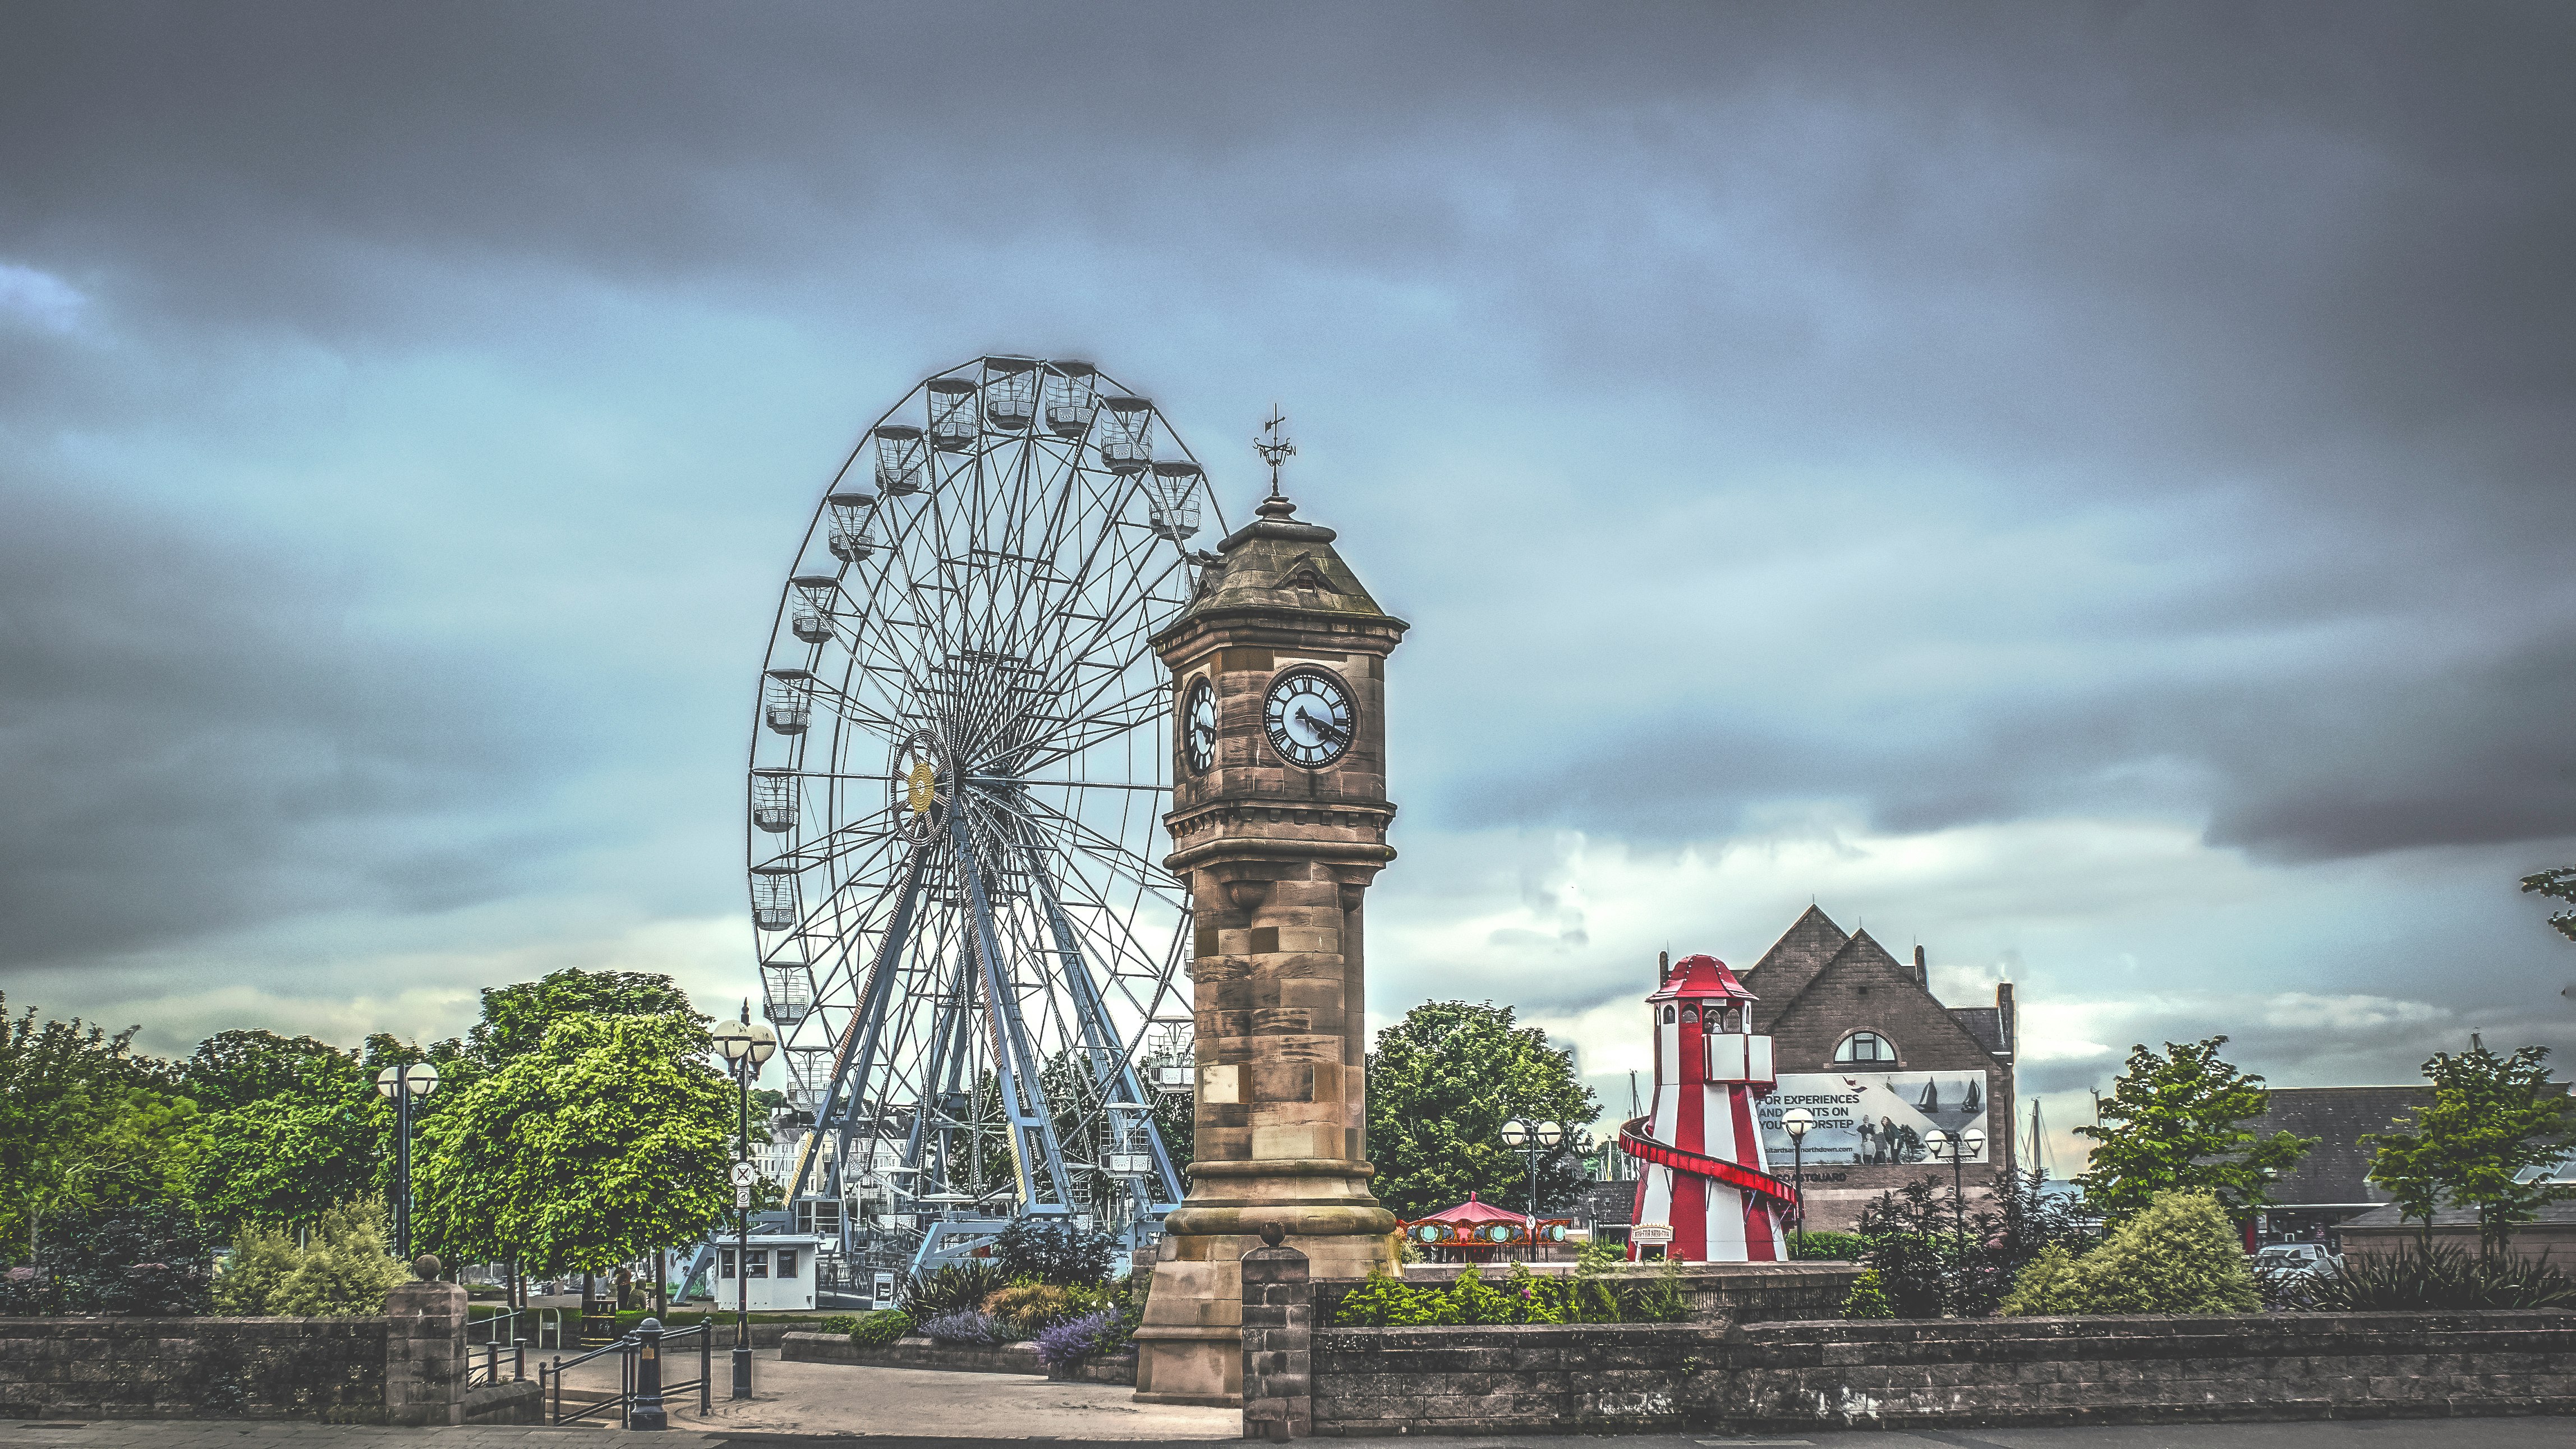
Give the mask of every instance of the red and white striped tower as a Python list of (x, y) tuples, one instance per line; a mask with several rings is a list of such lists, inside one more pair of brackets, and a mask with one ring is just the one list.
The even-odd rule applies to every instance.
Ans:
[[(1656, 1047), (1656, 1085), (1651, 1116), (1627, 1123), (1621, 1134), (1621, 1149), (1643, 1164), (1634, 1219), (1640, 1227), (1669, 1227), (1668, 1256), (1689, 1261), (1775, 1261), (1787, 1258), (1782, 1218), (1794, 1205), (1794, 1191), (1769, 1173), (1754, 1105), (1774, 1088), (1771, 1039), (1749, 1031), (1751, 994), (1717, 958), (1699, 954), (1670, 965), (1658, 990), (1649, 997)], [(1631, 1258), (1641, 1249), (1632, 1233)]]

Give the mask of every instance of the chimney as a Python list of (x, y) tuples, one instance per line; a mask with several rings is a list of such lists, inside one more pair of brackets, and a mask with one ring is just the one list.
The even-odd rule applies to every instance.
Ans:
[(1659, 988), (1669, 984), (1670, 972), (1670, 957), (1668, 951), (1658, 952), (1659, 974)]
[(1996, 1000), (2004, 1055), (2017, 1055), (2017, 1027), (2013, 984), (2008, 981), (1998, 982)]
[(1925, 948), (1918, 943), (1914, 948), (1913, 956), (1915, 973), (1918, 985), (1928, 989), (1928, 966)]

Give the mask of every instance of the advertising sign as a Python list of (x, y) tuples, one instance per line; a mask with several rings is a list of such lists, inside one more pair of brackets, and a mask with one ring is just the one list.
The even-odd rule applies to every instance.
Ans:
[(1775, 1092), (1760, 1102), (1758, 1112), (1766, 1151), (1774, 1171), (1784, 1171), (1793, 1161), (1792, 1142), (1782, 1123), (1787, 1109), (1803, 1106), (1813, 1119), (1799, 1152), (1805, 1167), (1930, 1163), (1933, 1159), (1925, 1140), (1933, 1129), (1954, 1135), (1974, 1127), (1989, 1139), (1963, 1159), (1970, 1163), (1987, 1162), (1993, 1146), (1988, 1122), (1985, 1074), (1973, 1071), (1779, 1075)]

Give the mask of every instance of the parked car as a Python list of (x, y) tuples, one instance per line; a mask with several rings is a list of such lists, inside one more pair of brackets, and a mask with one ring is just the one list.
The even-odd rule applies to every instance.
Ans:
[(2259, 1274), (2284, 1276), (2329, 1276), (2342, 1272), (2343, 1262), (2341, 1256), (2330, 1252), (2322, 1243), (2283, 1243), (2263, 1246), (2255, 1255), (2252, 1267)]

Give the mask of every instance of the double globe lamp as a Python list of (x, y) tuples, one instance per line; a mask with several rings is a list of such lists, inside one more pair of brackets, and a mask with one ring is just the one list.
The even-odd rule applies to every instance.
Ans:
[(736, 1199), (738, 1223), (735, 1275), (737, 1286), (737, 1330), (732, 1361), (732, 1399), (750, 1398), (752, 1352), (748, 1340), (748, 1233), (751, 1197), (751, 1176), (742, 1169), (749, 1163), (748, 1124), (748, 1087), (777, 1049), (776, 1033), (766, 1024), (749, 1022), (746, 1002), (742, 1022), (721, 1024), (712, 1031), (715, 1046), (738, 1086), (740, 1129)]
[(429, 1094), (438, 1085), (439, 1075), (433, 1063), (396, 1063), (382, 1068), (375, 1079), (380, 1096), (394, 1102), (397, 1113), (397, 1155), (396, 1190), (394, 1194), (396, 1256), (405, 1264), (412, 1262), (410, 1221), (412, 1201), (409, 1153), (413, 1101)]

